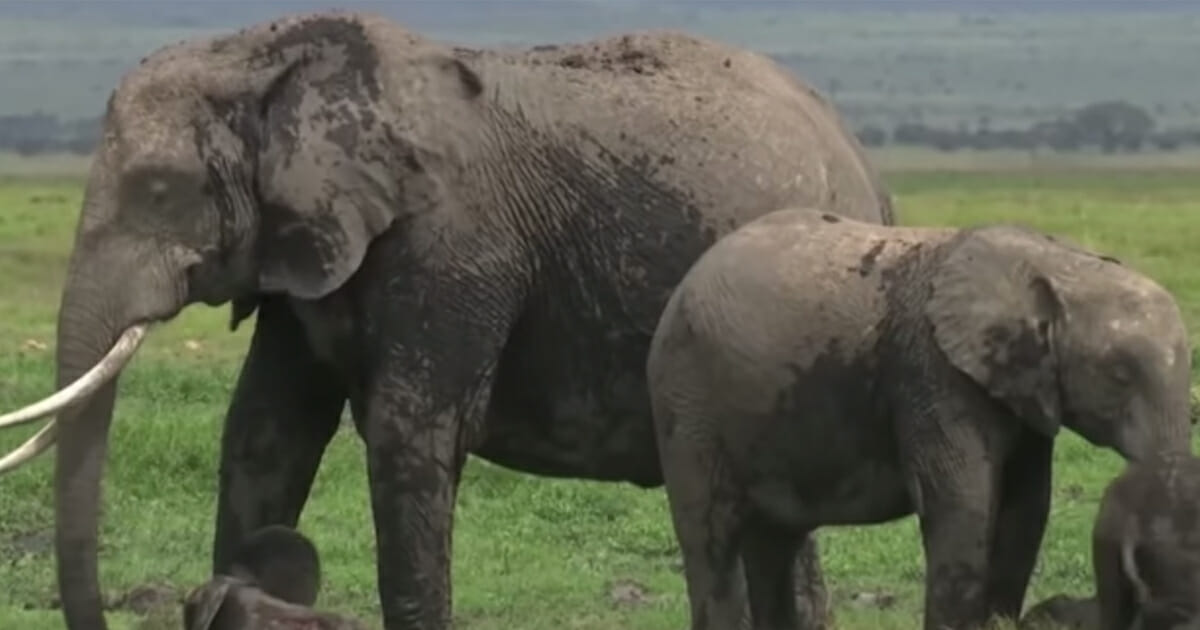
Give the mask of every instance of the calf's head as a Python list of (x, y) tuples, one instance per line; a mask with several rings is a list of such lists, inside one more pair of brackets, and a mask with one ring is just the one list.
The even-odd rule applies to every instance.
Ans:
[(319, 557), (313, 544), (302, 534), (284, 526), (271, 526), (256, 531), (239, 548), (229, 575), (219, 575), (190, 592), (184, 604), (183, 618), (185, 630), (250, 630), (258, 628), (358, 628), (353, 623), (329, 614), (316, 612), (310, 608), (315, 602), (320, 586)]
[(948, 360), (1033, 429), (1053, 437), (1063, 424), (1094, 444), (1112, 448), (1128, 459), (1140, 460), (1161, 452), (1189, 451), (1190, 344), (1181, 313), (1172, 295), (1151, 279), (1106, 256), (1097, 255), (1032, 230), (1017, 227), (995, 226), (966, 229), (942, 246), (944, 254), (934, 270), (926, 310), (937, 345)]

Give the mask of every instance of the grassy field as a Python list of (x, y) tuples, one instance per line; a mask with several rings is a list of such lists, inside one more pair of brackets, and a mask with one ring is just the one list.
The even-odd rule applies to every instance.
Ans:
[[(684, 587), (662, 491), (644, 491), (621, 485), (537, 479), (473, 460), (469, 464), (458, 508), (455, 547), (455, 605), (461, 628), (676, 630), (686, 625)], [(206, 577), (212, 531), (219, 425), (250, 327), (228, 334), (227, 311), (194, 306), (175, 322), (156, 332), (123, 378), (107, 475), (101, 558), (103, 584), (114, 605), (117, 628), (178, 627), (176, 608), (167, 605), (143, 620), (120, 600), (137, 586), (162, 584), (178, 591)], [(1060, 174), (931, 172), (889, 175), (906, 223), (961, 225), (984, 221), (1019, 221), (1060, 234), (1115, 255), (1159, 280), (1176, 294), (1193, 330), (1200, 330), (1200, 180), (1192, 173), (1117, 172)], [(0, 409), (10, 409), (46, 393), (52, 380), (53, 328), (61, 276), (82, 192), (77, 180), (41, 178), (0, 181)], [(923, 566), (913, 518), (888, 525), (823, 531), (823, 557), (842, 629), (910, 629), (918, 627)], [(319, 605), (377, 620), (372, 538), (361, 444), (351, 430), (333, 440), (300, 525), (321, 548), (327, 580)], [(0, 481), (0, 628), (61, 628), (53, 603), (51, 461), (48, 457)], [(1059, 439), (1051, 521), (1028, 602), (1059, 592), (1083, 593), (1090, 590), (1089, 529), (1101, 488), (1120, 467), (1118, 458), (1068, 434)], [(0, 447), (7, 449), (36, 430), (31, 427), (0, 434)], [(890, 595), (888, 607), (858, 606), (862, 593)]]

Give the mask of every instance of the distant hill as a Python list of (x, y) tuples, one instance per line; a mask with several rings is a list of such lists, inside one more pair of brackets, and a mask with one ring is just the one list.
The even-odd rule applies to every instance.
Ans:
[(262, 20), (285, 12), (314, 10), (332, 7), (371, 11), (413, 22), (417, 27), (461, 26), (468, 23), (482, 25), (497, 11), (531, 11), (578, 16), (623, 13), (683, 12), (701, 10), (731, 13), (807, 10), (850, 12), (859, 11), (1033, 13), (1065, 13), (1069, 14), (1192, 10), (1196, 6), (1193, 0), (738, 0), (327, 0), (6, 0), (0, 3), (0, 19), (99, 20), (125, 26), (193, 27), (197, 28), (220, 27)]
[(1200, 55), (1200, 2), (1175, 0), (598, 0), (0, 0), (0, 116), (42, 112), (65, 119), (96, 116), (119, 77), (150, 51), (183, 38), (232, 29), (294, 11), (310, 11), (332, 6), (381, 13), (437, 39), (478, 45), (566, 41), (633, 29), (675, 27), (767, 52), (827, 94), (856, 126), (933, 125), (944, 129), (1025, 127), (1061, 116), (1089, 103), (1111, 100), (1131, 101), (1151, 114), (1158, 127), (1200, 126), (1200, 82), (1183, 79), (1195, 75), (1195, 61)]

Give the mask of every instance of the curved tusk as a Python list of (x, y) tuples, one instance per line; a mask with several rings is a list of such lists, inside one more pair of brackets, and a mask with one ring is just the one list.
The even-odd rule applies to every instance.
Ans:
[(70, 384), (44, 399), (13, 412), (0, 416), (0, 428), (24, 424), (56, 413), (91, 394), (114, 377), (136, 352), (151, 324), (137, 324), (126, 329), (116, 341), (108, 353), (92, 368)]
[(57, 434), (57, 421), (53, 418), (37, 433), (18, 447), (0, 459), (0, 475), (16, 469), (40, 455), (56, 442)]

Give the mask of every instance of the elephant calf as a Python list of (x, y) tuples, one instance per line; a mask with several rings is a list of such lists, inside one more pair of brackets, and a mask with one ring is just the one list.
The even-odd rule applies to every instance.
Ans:
[(797, 628), (789, 568), (794, 550), (819, 526), (887, 522), (915, 512), (919, 518), (926, 563), (925, 629), (982, 626), (991, 615), (1018, 616), (1048, 516), (1053, 439), (1063, 425), (1098, 445), (1114, 448), (1129, 460), (1188, 447), (1189, 343), (1174, 297), (1155, 282), (1115, 261), (1021, 227), (983, 226), (966, 229), (886, 227), (810, 210), (784, 209), (762, 216), (720, 239), (693, 264), (672, 294), (652, 339), (647, 373), (662, 465), (676, 534), (683, 550), (693, 628), (740, 628), (748, 611), (756, 628)]
[(189, 593), (184, 606), (184, 626), (186, 630), (365, 630), (365, 626), (333, 614), (314, 611), (310, 607), (315, 603), (320, 583), (319, 559), (315, 548), (305, 536), (285, 526), (271, 526), (259, 530), (247, 539), (239, 549), (230, 575), (218, 575)]
[(1147, 462), (1135, 462), (1109, 484), (1102, 498), (1093, 531), (1093, 566), (1102, 630), (1200, 630), (1200, 460), (1188, 454), (1172, 454)]

